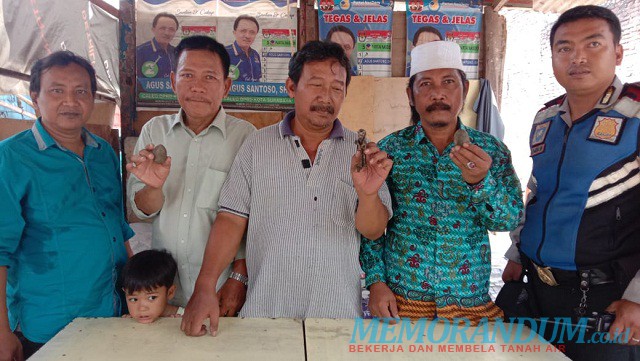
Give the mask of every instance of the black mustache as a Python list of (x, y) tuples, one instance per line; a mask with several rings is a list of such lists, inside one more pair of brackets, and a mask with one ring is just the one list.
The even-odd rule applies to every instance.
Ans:
[(313, 105), (311, 105), (310, 110), (313, 111), (325, 111), (331, 114), (332, 116), (335, 112), (335, 108), (331, 105), (327, 105), (315, 104)]
[(440, 102), (436, 102), (428, 106), (425, 110), (428, 112), (434, 111), (437, 110), (450, 110), (451, 108), (450, 106), (444, 103)]
[(573, 66), (568, 69), (569, 74), (574, 74), (580, 72), (588, 72), (591, 70), (587, 67), (582, 65), (580, 66)]

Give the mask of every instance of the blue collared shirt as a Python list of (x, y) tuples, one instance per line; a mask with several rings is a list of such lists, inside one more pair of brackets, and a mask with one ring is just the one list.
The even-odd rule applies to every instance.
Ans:
[(46, 342), (76, 317), (108, 317), (120, 315), (120, 301), (115, 288), (119, 271), (127, 259), (125, 243), (134, 233), (124, 219), (122, 189), (118, 160), (109, 143), (83, 129), (85, 146), (83, 158), (59, 145), (44, 128), (39, 118), (32, 128), (0, 142), (0, 266), (8, 266), (7, 299), (11, 329), (15, 329), (18, 325), (27, 339), (40, 343)]
[(248, 82), (259, 82), (262, 74), (261, 69), (261, 62), (260, 57), (257, 51), (249, 47), (249, 55), (246, 54), (234, 40), (234, 43), (226, 46), (225, 48), (229, 55), (231, 65), (236, 67), (238, 71), (238, 77), (234, 79), (233, 69), (230, 69), (230, 75), (233, 80)]
[[(144, 43), (136, 48), (136, 60), (137, 76), (140, 78), (169, 78), (172, 70), (176, 61), (175, 47), (168, 45), (166, 52), (157, 42), (154, 37), (152, 40)], [(158, 67), (145, 67), (144, 69), (149, 73), (143, 74), (143, 67), (145, 62), (153, 62)]]

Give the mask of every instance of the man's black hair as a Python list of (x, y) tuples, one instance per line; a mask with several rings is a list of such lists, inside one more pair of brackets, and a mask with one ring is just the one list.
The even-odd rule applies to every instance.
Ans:
[(443, 37), (439, 30), (432, 26), (424, 26), (420, 28), (419, 28), (414, 35), (412, 43), (415, 47), (419, 38), (420, 34), (427, 32), (432, 33), (438, 36), (439, 40), (443, 40)]
[(336, 25), (331, 28), (327, 33), (325, 40), (330, 41), (332, 35), (337, 32), (340, 32), (348, 34), (351, 38), (355, 47), (356, 42), (356, 39), (352, 31), (348, 28), (342, 25)]
[(245, 20), (252, 21), (257, 27), (257, 31), (259, 31), (260, 27), (260, 26), (256, 18), (248, 15), (241, 15), (237, 17), (234, 22), (233, 29), (234, 31), (237, 30), (238, 25), (241, 20)]
[[(417, 111), (415, 105), (410, 105), (411, 113), (411, 122), (414, 126), (416, 124), (421, 120), (420, 115)], [(463, 95), (465, 89), (469, 86), (465, 84), (468, 82), (467, 77), (465, 72), (459, 69), (456, 69), (461, 79), (463, 87)], [(413, 87), (416, 78), (416, 74), (415, 74), (409, 78), (408, 88), (410, 89), (412, 97), (413, 99)]]
[(175, 15), (165, 12), (160, 12), (162, 13), (158, 13), (154, 18), (152, 24), (152, 28), (155, 28), (157, 24), (159, 19), (162, 17), (166, 17), (171, 19), (175, 22), (176, 26), (176, 30), (177, 29), (179, 28), (179, 24), (178, 20)]
[(84, 58), (77, 55), (70, 51), (63, 50), (55, 52), (39, 60), (32, 66), (31, 71), (29, 90), (32, 93), (40, 94), (40, 91), (42, 74), (49, 69), (56, 66), (64, 67), (72, 64), (76, 64), (85, 69), (89, 75), (91, 86), (91, 91), (94, 96), (97, 90), (96, 74), (92, 65)]
[(297, 52), (293, 55), (289, 62), (288, 71), (288, 77), (297, 85), (302, 73), (303, 68), (306, 63), (335, 59), (346, 70), (346, 86), (349, 85), (351, 78), (351, 69), (349, 59), (347, 58), (343, 49), (339, 44), (328, 41), (312, 41), (308, 42)]
[(610, 10), (604, 7), (592, 5), (585, 5), (583, 6), (578, 6), (567, 11), (560, 15), (558, 19), (552, 27), (550, 33), (550, 43), (552, 50), (553, 48), (555, 34), (558, 28), (562, 25), (584, 19), (601, 19), (607, 22), (614, 39), (614, 44), (619, 45), (621, 38), (621, 25), (617, 16)]
[[(212, 38), (207, 36), (197, 35), (184, 38), (180, 41), (175, 50), (176, 55), (176, 59), (180, 59), (181, 54), (185, 51), (190, 50), (207, 50), (219, 56), (222, 62), (224, 76), (225, 80), (228, 76), (230, 64), (230, 60), (229, 55), (224, 46)], [(173, 71), (177, 71), (177, 62), (175, 63)]]
[(123, 268), (122, 273), (122, 286), (126, 293), (130, 294), (137, 291), (148, 291), (163, 286), (169, 288), (173, 285), (175, 276), (177, 271), (177, 264), (173, 257), (166, 250), (146, 250), (132, 256)]

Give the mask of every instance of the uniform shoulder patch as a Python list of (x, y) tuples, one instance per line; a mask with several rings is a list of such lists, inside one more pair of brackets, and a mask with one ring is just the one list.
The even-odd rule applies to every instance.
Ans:
[(549, 120), (541, 123), (534, 124), (534, 128), (532, 134), (530, 143), (532, 147), (541, 144), (545, 142), (548, 131), (550, 127), (551, 121)]

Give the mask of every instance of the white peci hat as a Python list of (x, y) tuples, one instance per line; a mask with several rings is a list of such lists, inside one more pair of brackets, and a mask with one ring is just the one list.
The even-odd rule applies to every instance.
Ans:
[(457, 69), (464, 71), (461, 58), (461, 52), (460, 47), (457, 43), (449, 41), (433, 41), (416, 46), (411, 52), (411, 62), (410, 77), (420, 72), (435, 69)]

